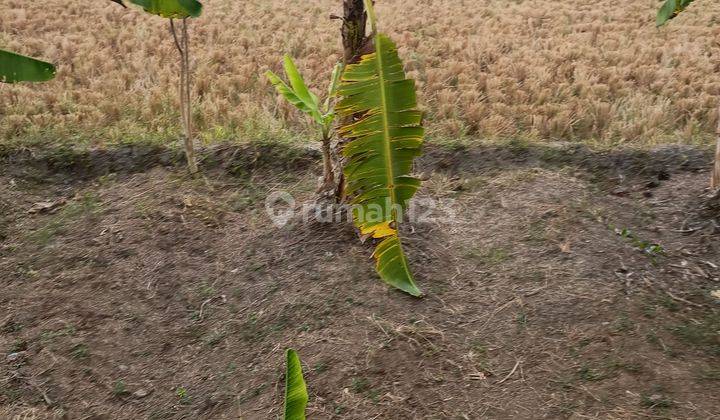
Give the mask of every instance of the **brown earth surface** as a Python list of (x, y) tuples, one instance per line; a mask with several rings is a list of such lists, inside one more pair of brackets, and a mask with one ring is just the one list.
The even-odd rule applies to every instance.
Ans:
[(406, 249), (425, 298), (415, 299), (388, 288), (376, 278), (371, 258), (372, 245), (360, 242), (350, 224), (305, 222), (297, 215), (283, 229), (274, 226), (265, 212), (265, 198), (271, 191), (289, 191), (300, 203), (312, 201), (319, 166), (316, 153), (270, 146), (220, 147), (205, 152), (204, 179), (187, 178), (174, 152), (140, 147), (88, 152), (65, 150), (5, 153), (1, 159), (0, 190), (0, 418), (139, 419), (271, 419), (281, 417), (285, 349), (292, 346), (300, 353), (310, 394), (309, 419), (648, 418), (717, 418), (720, 414), (720, 301), (711, 294), (720, 288), (719, 202), (705, 197), (710, 154), (691, 148), (668, 147), (649, 152), (595, 152), (580, 146), (517, 144), (471, 148), (429, 148), (418, 169), (428, 176), (418, 201), (438, 205), (425, 211), (429, 217), (405, 225)]

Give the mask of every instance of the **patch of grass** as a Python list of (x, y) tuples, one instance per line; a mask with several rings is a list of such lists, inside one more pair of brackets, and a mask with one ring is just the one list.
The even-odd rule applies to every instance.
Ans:
[(380, 399), (380, 391), (378, 390), (372, 389), (367, 392), (368, 399), (369, 398), (373, 403), (378, 404)]
[(643, 368), (641, 363), (634, 361), (627, 361), (611, 357), (604, 360), (604, 361), (602, 366), (607, 375), (613, 374), (621, 370), (627, 372), (636, 374), (641, 372)]
[(235, 362), (231, 361), (220, 375), (221, 378), (225, 379), (229, 377), (234, 374), (237, 370), (237, 365)]
[(355, 393), (357, 394), (362, 393), (369, 389), (369, 385), (368, 381), (364, 378), (358, 377), (356, 377), (352, 379), (351, 386), (351, 390)]
[(648, 343), (653, 344), (664, 353), (667, 357), (678, 357), (678, 352), (677, 352), (666, 345), (664, 341), (658, 336), (657, 331), (652, 330), (645, 334), (645, 338)]
[(661, 294), (663, 295), (659, 296), (657, 301), (659, 305), (667, 309), (668, 311), (672, 312), (676, 312), (681, 309), (680, 308), (680, 307), (677, 301), (676, 301), (666, 294)]
[(84, 344), (77, 344), (72, 348), (71, 353), (70, 353), (73, 358), (78, 359), (84, 359), (88, 358), (90, 354), (88, 346)]
[(613, 357), (607, 357), (599, 363), (589, 364), (591, 363), (585, 363), (578, 369), (576, 374), (577, 378), (585, 381), (592, 382), (604, 380), (616, 376), (620, 371), (624, 371), (637, 374), (642, 371), (642, 365), (637, 362), (630, 362)]
[(544, 220), (537, 220), (530, 223), (527, 227), (527, 234), (525, 239), (530, 242), (535, 243), (543, 243), (547, 241), (546, 235), (547, 229), (547, 222)]
[(23, 329), (23, 325), (10, 320), (0, 329), (0, 332), (8, 334), (18, 332), (22, 330)]
[(642, 312), (644, 317), (652, 319), (653, 317), (654, 319), (657, 314), (657, 309), (655, 305), (653, 303), (649, 302), (645, 302), (640, 308)]
[(206, 283), (202, 283), (199, 287), (198, 289), (198, 293), (203, 299), (207, 299), (216, 295), (217, 294), (214, 288)]
[(489, 247), (491, 248), (484, 249), (472, 248), (466, 253), (466, 257), (479, 260), (482, 264), (490, 266), (495, 266), (507, 261), (511, 258), (511, 256), (507, 249), (500, 247)]
[(578, 378), (585, 381), (598, 381), (604, 378), (605, 375), (599, 370), (593, 368), (586, 364), (583, 364), (577, 372)]
[(122, 397), (130, 394), (130, 393), (127, 389), (126, 385), (123, 380), (120, 379), (115, 382), (113, 386), (113, 395), (117, 397)]
[(519, 330), (525, 329), (528, 323), (528, 318), (527, 314), (523, 311), (521, 310), (516, 317), (516, 323), (518, 327)]
[[(263, 203), (268, 194), (267, 188), (262, 188), (251, 181), (250, 177), (247, 182), (242, 183), (241, 190), (234, 193), (228, 198), (229, 208), (231, 211), (238, 212), (242, 212)], [(230, 169), (235, 176), (243, 175), (246, 170), (245, 164), (240, 163)], [(232, 171), (234, 167), (236, 171)]]
[(611, 325), (611, 331), (614, 333), (624, 333), (629, 332), (633, 330), (634, 325), (628, 315), (624, 313), (619, 316)]
[(93, 193), (86, 193), (81, 198), (66, 205), (56, 214), (52, 216), (51, 220), (41, 228), (30, 234), (29, 239), (33, 242), (40, 246), (46, 246), (59, 234), (64, 232), (68, 224), (78, 219), (90, 216), (98, 213), (101, 203), (98, 197)]
[(507, 141), (506, 146), (513, 154), (518, 155), (524, 155), (528, 153), (530, 149), (530, 145), (529, 141), (525, 138), (517, 137), (513, 137)]
[(50, 331), (45, 331), (41, 333), (40, 338), (41, 342), (49, 342), (59, 337), (68, 336), (73, 336), (76, 331), (75, 327), (72, 325), (68, 325), (58, 330)]
[(470, 343), (470, 347), (473, 352), (479, 356), (484, 357), (487, 355), (488, 349), (484, 342), (482, 340), (478, 339), (473, 339)]
[(670, 327), (670, 331), (675, 335), (677, 339), (681, 340), (697, 348), (699, 348), (714, 356), (720, 356), (720, 315), (711, 314), (698, 321), (694, 320), (688, 321), (684, 323)]
[(0, 400), (5, 400), (11, 402), (19, 400), (22, 394), (21, 389), (12, 387), (6, 387), (0, 384), (0, 396)]
[(180, 404), (185, 405), (187, 405), (191, 403), (191, 399), (186, 388), (182, 387), (178, 387), (176, 390), (176, 396), (178, 397)]
[(203, 337), (203, 342), (207, 345), (211, 347), (213, 347), (221, 343), (223, 339), (228, 335), (225, 331), (215, 331)]
[(328, 370), (329, 366), (327, 362), (323, 361), (319, 361), (314, 365), (312, 369), (315, 373), (319, 374), (324, 372)]
[(28, 343), (24, 340), (20, 340), (18, 339), (13, 342), (9, 348), (9, 353), (14, 353), (27, 350), (28, 346)]

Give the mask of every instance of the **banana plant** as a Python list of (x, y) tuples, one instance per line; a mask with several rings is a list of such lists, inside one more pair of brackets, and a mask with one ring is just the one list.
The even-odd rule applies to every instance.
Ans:
[(406, 77), (396, 46), (388, 36), (377, 32), (377, 22), (372, 0), (364, 0), (371, 27), (375, 53), (363, 55), (359, 63), (348, 65), (343, 72), (338, 89), (338, 94), (341, 98), (335, 109), (343, 124), (338, 130), (338, 134), (350, 140), (343, 148), (342, 153), (347, 160), (343, 170), (346, 182), (346, 193), (352, 205), (354, 222), (363, 235), (381, 240), (374, 252), (377, 272), (385, 282), (413, 296), (418, 296), (422, 294), (416, 285), (403, 249), (398, 229), (409, 201), (421, 184), (419, 179), (411, 175), (414, 158), (420, 155), (423, 142), (422, 112), (418, 109), (414, 81)]
[[(170, 27), (174, 42), (180, 56), (180, 81), (179, 86), (181, 109), (181, 121), (184, 132), (184, 145), (188, 166), (190, 173), (195, 174), (198, 170), (193, 143), (193, 132), (191, 108), (191, 95), (190, 91), (191, 79), (190, 73), (188, 19), (194, 17), (200, 17), (203, 7), (201, 3), (195, 0), (126, 0), (131, 3), (140, 6), (148, 13), (160, 16), (169, 19)], [(174, 19), (181, 19), (180, 35), (176, 28)], [(110, 0), (124, 6), (123, 0)]]
[(305, 410), (309, 398), (303, 376), (301, 363), (298, 355), (296, 351), (292, 349), (287, 349), (286, 354), (286, 371), (285, 378), (286, 382), (285, 389), (284, 416), (284, 420), (305, 420)]
[(694, 0), (666, 0), (660, 9), (657, 14), (656, 21), (656, 26), (660, 27), (666, 23), (670, 20), (674, 18), (687, 8)]
[[(656, 26), (659, 27), (664, 25), (670, 20), (676, 17), (688, 7), (695, 0), (666, 0), (658, 12), (656, 19)], [(720, 105), (718, 108), (718, 120), (716, 144), (715, 161), (710, 183), (711, 191), (716, 192), (720, 189)]]
[(334, 107), (335, 103), (334, 98), (342, 68), (340, 63), (336, 64), (333, 70), (326, 97), (322, 104), (314, 93), (309, 90), (301, 74), (290, 56), (285, 55), (283, 65), (289, 84), (271, 71), (266, 71), (266, 76), (277, 92), (300, 111), (310, 116), (320, 132), (323, 161), (323, 177), (318, 192), (326, 192), (334, 190), (335, 186), (332, 157), (330, 152), (333, 135), (333, 125), (335, 118)]
[(41, 82), (50, 80), (55, 78), (56, 70), (53, 64), (4, 50), (0, 50), (0, 82), (7, 83), (30, 82)]

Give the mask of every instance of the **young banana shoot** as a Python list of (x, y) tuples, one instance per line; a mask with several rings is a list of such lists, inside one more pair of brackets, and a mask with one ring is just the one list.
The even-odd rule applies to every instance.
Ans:
[(286, 352), (285, 396), (284, 411), (284, 420), (306, 420), (305, 412), (306, 406), (309, 399), (305, 382), (303, 376), (301, 363), (298, 355), (296, 351), (292, 349), (287, 349)]
[(320, 132), (322, 154), (323, 158), (323, 176), (318, 188), (319, 193), (333, 192), (335, 188), (335, 182), (331, 152), (331, 143), (334, 135), (333, 128), (335, 117), (334, 107), (335, 103), (335, 94), (342, 69), (342, 65), (338, 63), (333, 70), (326, 98), (321, 105), (316, 95), (310, 91), (291, 57), (287, 55), (284, 58), (284, 69), (289, 85), (281, 78), (271, 71), (266, 71), (266, 76), (278, 93), (299, 110), (310, 116)]

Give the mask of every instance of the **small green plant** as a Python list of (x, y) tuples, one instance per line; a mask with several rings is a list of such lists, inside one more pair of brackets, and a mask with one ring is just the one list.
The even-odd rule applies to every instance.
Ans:
[(176, 390), (176, 396), (178, 397), (181, 404), (185, 405), (189, 404), (191, 400), (190, 399), (187, 389), (183, 387), (178, 387)]
[(640, 238), (634, 233), (626, 228), (621, 230), (619, 229), (615, 229), (616, 234), (620, 236), (629, 240), (633, 246), (641, 251), (647, 255), (654, 260), (658, 256), (664, 255), (665, 251), (663, 247), (659, 244), (647, 241)]
[(593, 368), (587, 364), (583, 364), (580, 368), (577, 373), (579, 378), (585, 381), (597, 381), (603, 379), (603, 374), (599, 371)]
[(75, 327), (72, 325), (68, 325), (60, 329), (51, 331), (44, 331), (40, 334), (40, 338), (41, 342), (48, 342), (54, 340), (55, 338), (67, 336), (73, 336), (76, 331)]
[(333, 138), (333, 123), (335, 119), (334, 107), (335, 103), (334, 99), (342, 68), (340, 62), (334, 67), (325, 100), (321, 104), (319, 98), (309, 90), (301, 74), (290, 56), (286, 55), (284, 59), (284, 69), (289, 85), (277, 75), (271, 71), (266, 71), (266, 76), (280, 95), (302, 112), (310, 116), (320, 132), (323, 161), (323, 178), (317, 192), (332, 192), (335, 188), (335, 184), (333, 162), (331, 154), (331, 142)]
[(123, 380), (118, 380), (114, 383), (113, 388), (113, 394), (117, 397), (121, 397), (129, 394), (130, 392), (128, 391), (126, 386)]
[(286, 369), (285, 378), (286, 382), (285, 389), (284, 416), (284, 420), (305, 420), (305, 410), (309, 398), (302, 371), (302, 366), (298, 355), (296, 351), (289, 348), (286, 352)]
[(364, 378), (357, 377), (352, 379), (351, 386), (353, 392), (357, 394), (365, 392), (369, 387), (369, 385), (366, 379)]
[(13, 353), (22, 351), (27, 350), (28, 344), (26, 341), (22, 340), (15, 340), (10, 347), (9, 350), (10, 353)]
[(90, 354), (89, 349), (86, 344), (78, 344), (72, 348), (71, 353), (72, 357), (78, 359), (84, 359), (88, 358)]

